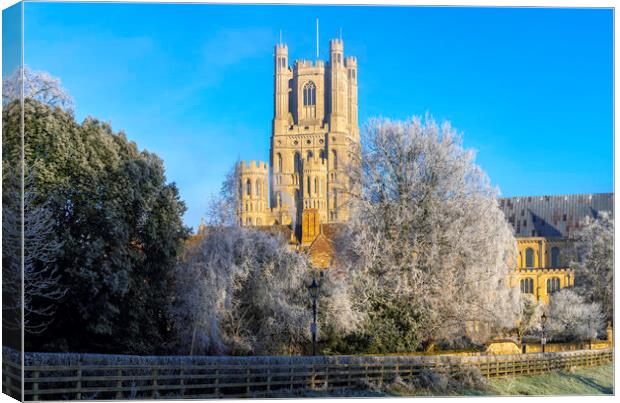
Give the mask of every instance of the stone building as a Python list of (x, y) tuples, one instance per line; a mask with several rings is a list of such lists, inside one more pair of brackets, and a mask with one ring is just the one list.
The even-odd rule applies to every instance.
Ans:
[[(296, 60), (290, 67), (287, 44), (275, 45), (274, 62), (274, 105), (269, 162), (239, 162), (239, 181), (237, 215), (239, 224), (243, 226), (257, 226), (262, 230), (283, 236), (293, 248), (309, 253), (314, 266), (320, 268), (330, 267), (333, 262), (333, 239), (350, 214), (347, 205), (346, 190), (349, 180), (344, 167), (359, 158), (360, 137), (358, 124), (357, 61), (352, 57), (345, 57), (343, 40), (335, 39), (330, 41), (329, 61)], [(523, 293), (533, 294), (537, 299), (547, 302), (551, 293), (574, 284), (574, 272), (568, 265), (566, 250), (571, 231), (578, 229), (586, 216), (596, 217), (600, 211), (613, 212), (613, 193), (591, 195), (535, 196), (501, 198), (499, 203), (517, 238), (518, 256), (510, 286), (518, 286)]]
[(522, 293), (533, 294), (537, 300), (548, 302), (550, 295), (560, 289), (574, 285), (574, 270), (569, 267), (569, 258), (566, 253), (571, 233), (580, 228), (586, 217), (596, 218), (600, 212), (606, 211), (613, 215), (613, 193), (604, 193), (600, 194), (580, 194), (553, 196), (534, 196), (503, 198), (499, 200), (500, 207), (514, 230), (518, 251), (516, 269), (511, 279), (511, 286), (518, 286)]
[(239, 166), (239, 200), (237, 215), (241, 226), (292, 226), (295, 232), (299, 235), (304, 210), (312, 210), (320, 222), (328, 224), (342, 222), (348, 218), (345, 166), (359, 154), (359, 138), (357, 92), (357, 60), (352, 57), (345, 57), (343, 41), (339, 39), (330, 40), (329, 62), (296, 60), (290, 68), (287, 44), (275, 45), (274, 64), (274, 107), (269, 164), (262, 162), (241, 162)]

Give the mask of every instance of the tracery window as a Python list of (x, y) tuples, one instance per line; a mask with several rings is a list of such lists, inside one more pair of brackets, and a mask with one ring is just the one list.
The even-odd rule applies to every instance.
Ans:
[(529, 278), (530, 279), (521, 279), (520, 282), (520, 289), (521, 293), (529, 294), (533, 294), (534, 293), (533, 284), (533, 279)]
[(315, 85), (311, 80), (304, 85), (303, 90), (303, 105), (306, 106), (311, 106), (316, 105), (316, 87)]
[(337, 152), (336, 150), (332, 150), (333, 160), (333, 168), (334, 170), (338, 169), (338, 159)]
[(247, 196), (251, 196), (251, 192), (252, 188), (251, 180), (249, 179), (247, 179), (246, 186), (246, 192)]
[(316, 86), (311, 80), (304, 85), (303, 90), (303, 113), (304, 117), (308, 119), (312, 119), (316, 117)]
[(554, 278), (547, 279), (547, 293), (550, 294), (556, 292), (560, 290), (560, 279), (556, 277), (552, 277)]

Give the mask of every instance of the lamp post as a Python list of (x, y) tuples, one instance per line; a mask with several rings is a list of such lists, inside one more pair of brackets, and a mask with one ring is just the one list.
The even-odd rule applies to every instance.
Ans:
[(542, 351), (544, 354), (545, 350), (545, 346), (546, 342), (545, 335), (545, 326), (547, 319), (547, 317), (544, 311), (541, 317), (541, 322), (542, 334), (541, 341)]
[(592, 341), (591, 328), (591, 324), (589, 320), (587, 325), (588, 329), (588, 335), (589, 345), (589, 349), (592, 350)]
[(311, 285), (308, 287), (310, 296), (312, 300), (313, 322), (311, 326), (312, 340), (312, 355), (314, 356), (316, 355), (317, 321), (317, 300), (319, 295), (320, 285), (316, 280), (317, 279), (313, 277)]

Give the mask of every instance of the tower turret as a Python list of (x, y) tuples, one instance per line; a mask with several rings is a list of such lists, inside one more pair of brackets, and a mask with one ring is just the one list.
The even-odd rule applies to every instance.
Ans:
[(274, 61), (275, 65), (274, 86), (274, 115), (273, 126), (274, 132), (283, 132), (289, 124), (289, 82), (292, 77), (292, 73), (288, 66), (288, 48), (286, 44), (277, 44), (275, 47)]
[(344, 54), (344, 46), (342, 40), (333, 38), (330, 42), (330, 85), (331, 91), (330, 98), (331, 102), (330, 115), (330, 130), (333, 132), (345, 132), (347, 127), (348, 92), (347, 71), (345, 67)]
[(265, 162), (250, 161), (249, 164), (241, 160), (239, 164), (238, 205), (237, 209), (239, 220), (239, 225), (245, 226), (250, 225), (265, 225), (269, 224), (268, 185), (268, 168)]

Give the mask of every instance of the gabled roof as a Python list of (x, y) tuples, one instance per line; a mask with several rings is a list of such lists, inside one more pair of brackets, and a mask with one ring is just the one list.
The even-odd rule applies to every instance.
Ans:
[(509, 223), (513, 226), (516, 237), (567, 237), (576, 229), (580, 227), (587, 216), (595, 218), (603, 211), (607, 211), (613, 216), (613, 193), (600, 193), (598, 194), (582, 194), (547, 196), (531, 196), (504, 198), (499, 198), (499, 205)]

